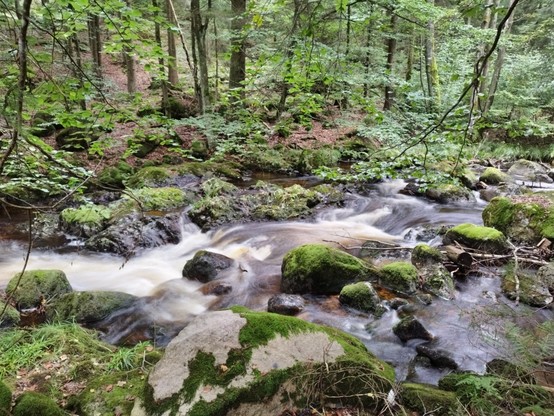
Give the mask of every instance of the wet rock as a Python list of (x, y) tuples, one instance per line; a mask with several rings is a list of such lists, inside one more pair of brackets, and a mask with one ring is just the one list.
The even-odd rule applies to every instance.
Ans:
[(448, 204), (446, 203), (454, 204), (459, 203), (472, 202), (476, 200), (472, 192), (466, 187), (456, 185), (448, 184), (446, 185), (441, 185), (437, 187), (428, 189), (425, 192), (425, 196), (430, 199), (441, 203)]
[(135, 214), (131, 214), (119, 220), (114, 224), (92, 237), (85, 242), (85, 247), (90, 250), (100, 252), (105, 252), (127, 256), (132, 256), (138, 249), (157, 247), (166, 244), (176, 244), (180, 241), (181, 228), (179, 223), (180, 219), (180, 214), (170, 214), (163, 216), (151, 216)]
[(428, 358), (433, 366), (440, 368), (448, 368), (456, 370), (459, 366), (452, 357), (451, 353), (445, 350), (440, 349), (429, 346), (424, 344), (421, 344), (415, 347), (418, 354)]
[(404, 342), (408, 341), (412, 339), (423, 339), (429, 341), (433, 339), (433, 335), (427, 331), (421, 322), (414, 317), (410, 316), (404, 318), (392, 328), (393, 332), (400, 340)]
[(402, 298), (394, 298), (389, 301), (389, 305), (392, 309), (397, 310), (401, 307), (406, 306), (404, 305), (408, 305), (411, 303), (407, 300)]
[(429, 265), (433, 265), (437, 263), (440, 263), (445, 260), (444, 255), (436, 248), (430, 246), (426, 244), (417, 244), (413, 249), (411, 253), (411, 260), (412, 264), (418, 268)]
[(6, 292), (11, 295), (16, 304), (19, 309), (29, 309), (37, 307), (46, 301), (50, 302), (63, 295), (72, 291), (71, 286), (64, 272), (60, 270), (29, 270), (22, 273), (17, 273), (7, 284)]
[[(20, 321), (20, 315), (16, 308), (10, 305), (6, 305), (6, 303), (0, 300), (0, 328), (4, 328), (13, 327), (18, 325)], [(0, 408), (1, 410), (1, 405)]]
[[(369, 353), (360, 341), (349, 335), (291, 317), (268, 313), (250, 311), (244, 308), (229, 310), (206, 313), (195, 319), (169, 343), (161, 360), (154, 366), (148, 378), (144, 397), (136, 402), (132, 414), (142, 414), (152, 406), (179, 409), (179, 414), (199, 414), (203, 416), (248, 415), (277, 415), (294, 406), (293, 400), (310, 403), (315, 399), (305, 387), (313, 382), (310, 374), (319, 374), (319, 366), (326, 369), (325, 378), (317, 376), (317, 396), (325, 395), (331, 404), (339, 402), (330, 397), (339, 397), (342, 405), (354, 403), (364, 406), (375, 405), (375, 399), (366, 394), (369, 388), (376, 395), (387, 394), (394, 381), (394, 373), (391, 367)], [(342, 345), (348, 345), (348, 350), (343, 349)], [(351, 402), (347, 397), (356, 397)]]
[(444, 245), (454, 244), (456, 242), (468, 247), (491, 253), (505, 253), (509, 248), (506, 238), (502, 232), (494, 228), (479, 226), (473, 224), (465, 223), (452, 228), (445, 235), (443, 239)]
[(103, 291), (87, 291), (83, 292), (74, 292), (66, 294), (60, 297), (47, 308), (47, 319), (50, 321), (73, 321), (84, 324), (93, 324), (102, 320), (119, 310), (129, 307), (138, 299), (137, 297), (123, 292)]
[(492, 167), (487, 167), (481, 175), (479, 179), (483, 182), (489, 185), (498, 185), (502, 183), (506, 183), (512, 180), (510, 176), (499, 169)]
[(509, 198), (501, 197), (494, 198), (484, 210), (482, 214), (484, 224), (502, 231), (506, 236), (515, 242), (529, 245), (538, 243), (543, 238), (554, 239), (554, 192), (541, 192), (533, 194), (518, 196), (514, 196)]
[(232, 292), (233, 288), (231, 284), (225, 282), (217, 281), (212, 281), (207, 283), (200, 288), (200, 291), (205, 295), (212, 295), (219, 296), (227, 294)]
[(508, 170), (508, 174), (517, 180), (534, 183), (552, 183), (553, 179), (549, 175), (550, 169), (547, 168), (536, 162), (531, 161), (522, 159), (515, 162)]
[(456, 396), (453, 392), (444, 391), (432, 385), (411, 383), (404, 382), (401, 386), (400, 395), (400, 400), (404, 407), (424, 414), (445, 415), (463, 414), (463, 410)]
[(380, 298), (370, 282), (359, 282), (344, 286), (341, 291), (339, 297), (340, 302), (343, 304), (362, 311), (372, 313), (378, 316), (382, 315), (385, 310), (380, 303)]
[(554, 294), (554, 263), (550, 263), (543, 266), (538, 269), (536, 277), (537, 281), (547, 287), (550, 293)]
[(362, 244), (362, 248), (360, 250), (359, 256), (365, 260), (377, 263), (386, 260), (406, 260), (409, 258), (411, 250), (408, 248), (402, 248), (401, 246), (392, 244), (375, 241), (367, 241)]
[(293, 316), (299, 314), (303, 310), (305, 306), (305, 302), (302, 296), (296, 295), (282, 294), (278, 294), (271, 297), (268, 301), (268, 312), (278, 313), (277, 314)]
[(376, 274), (365, 262), (345, 252), (331, 247), (319, 244), (306, 244), (290, 251), (284, 256), (281, 269), (282, 274), (281, 285), (281, 291), (285, 293), (296, 293), (301, 294), (305, 293), (320, 294), (338, 294), (345, 285), (357, 281), (368, 280)]
[(62, 211), (60, 215), (60, 222), (62, 229), (70, 234), (82, 237), (90, 237), (101, 231), (106, 227), (113, 212), (108, 207), (94, 204), (86, 204), (76, 208), (67, 208)]
[(430, 264), (423, 266), (418, 269), (419, 275), (421, 282), (421, 287), (423, 290), (443, 299), (454, 299), (455, 285), (451, 274), (444, 265), (438, 263), (436, 264)]
[(183, 277), (199, 281), (203, 283), (206, 283), (216, 279), (221, 271), (229, 268), (234, 264), (234, 260), (221, 254), (203, 250), (196, 252), (194, 257), (185, 264), (182, 273)]
[[(503, 292), (509, 299), (514, 300), (518, 299), (522, 302), (531, 306), (542, 307), (550, 305), (554, 299), (549, 290), (548, 286), (529, 270), (517, 270), (517, 282), (514, 273), (514, 269), (513, 264), (507, 266), (502, 276), (501, 288)], [(519, 282), (519, 289), (517, 286)]]
[(416, 268), (411, 263), (405, 262), (394, 262), (383, 266), (380, 270), (381, 277), (380, 278), (380, 282), (386, 287), (406, 293), (415, 293), (418, 281), (418, 273)]
[(419, 226), (411, 229), (404, 235), (404, 239), (410, 241), (417, 241), (428, 242), (432, 240), (438, 236), (443, 235), (453, 226), (449, 225), (436, 226), (427, 224), (425, 225)]
[(412, 303), (405, 303), (407, 304), (400, 305), (397, 309), (397, 313), (400, 318), (404, 318), (405, 317), (414, 315), (420, 308), (420, 307)]

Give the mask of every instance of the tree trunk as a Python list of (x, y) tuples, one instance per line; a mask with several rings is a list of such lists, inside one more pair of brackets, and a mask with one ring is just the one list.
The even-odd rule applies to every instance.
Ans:
[(176, 26), (176, 17), (170, 4), (170, 0), (166, 0), (165, 5), (167, 21), (168, 21), (170, 27), (167, 30), (167, 43), (168, 65), (168, 81), (170, 85), (177, 85), (179, 81), (178, 73), (177, 56), (176, 47), (175, 34), (172, 28)]
[(391, 109), (393, 105), (394, 101), (394, 90), (391, 81), (393, 70), (396, 48), (397, 41), (394, 33), (396, 26), (397, 20), (397, 16), (392, 10), (390, 13), (390, 33), (386, 43), (387, 47), (387, 51), (386, 74), (388, 78), (387, 84), (385, 85), (383, 110), (387, 111)]
[[(431, 101), (431, 109), (435, 111), (440, 103), (439, 81), (438, 70), (434, 49), (435, 26), (433, 21), (429, 20), (427, 24), (427, 33), (425, 45), (425, 61), (428, 95)], [(427, 1), (434, 6), (434, 0), (429, 0)]]
[(245, 69), (246, 61), (245, 39), (242, 32), (245, 22), (244, 15), (246, 12), (246, 0), (231, 0), (232, 17), (231, 28), (232, 33), (231, 42), (231, 52), (229, 76), (229, 89), (240, 91), (239, 96), (233, 99), (242, 98), (244, 97), (243, 84), (245, 80), (246, 68)]
[(102, 64), (101, 54), (102, 46), (100, 28), (100, 19), (98, 15), (89, 15), (88, 22), (89, 42), (91, 53), (94, 71), (97, 77), (100, 79), (102, 78), (102, 74), (101, 70)]
[[(372, 19), (373, 11), (373, 4), (370, 4), (369, 19), (366, 30), (366, 51), (364, 59), (364, 63), (365, 71), (366, 78), (369, 78), (370, 71), (371, 57), (371, 53), (370, 51), (372, 35), (373, 23)], [(367, 99), (369, 95), (369, 82), (367, 79), (364, 83), (363, 92), (363, 96)]]
[[(506, 45), (501, 45), (498, 49), (497, 54), (497, 58), (495, 62), (494, 69), (490, 84), (488, 90), (487, 96), (483, 111), (483, 116), (485, 116), (490, 110), (493, 104), (498, 85), (500, 78), (501, 72), (505, 57), (506, 53)], [(512, 13), (506, 23), (504, 27), (504, 34), (508, 35), (510, 33), (514, 18), (514, 13)], [(515, 0), (509, 0), (508, 8), (512, 7)]]
[[(169, 102), (168, 86), (163, 74), (165, 74), (165, 62), (163, 57), (158, 58), (158, 73), (161, 77), (158, 79), (161, 84), (162, 99), (161, 106), (163, 110), (165, 115), (168, 115), (168, 106)], [(162, 50), (161, 28), (158, 19), (155, 19), (154, 30), (155, 28), (155, 40), (158, 47)], [(155, 10), (159, 10), (159, 5), (158, 0), (152, 0), (152, 5)]]
[[(201, 14), (200, 5), (200, 0), (191, 0), (191, 29), (193, 41), (193, 55), (194, 65), (198, 72), (198, 84), (196, 87), (196, 94), (200, 110), (204, 114), (209, 107), (210, 103), (208, 67), (207, 62), (208, 62), (206, 38), (209, 22), (208, 18), (203, 19)], [(208, 6), (211, 7), (211, 1)]]

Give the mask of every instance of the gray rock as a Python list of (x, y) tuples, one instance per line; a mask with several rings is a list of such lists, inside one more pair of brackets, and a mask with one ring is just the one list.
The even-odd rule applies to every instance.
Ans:
[(421, 344), (416, 347), (418, 354), (428, 358), (433, 366), (441, 368), (450, 368), (455, 370), (459, 367), (448, 351), (432, 347), (424, 344)]
[(425, 328), (421, 322), (412, 316), (409, 316), (404, 318), (397, 324), (392, 328), (393, 332), (400, 340), (404, 342), (408, 341), (412, 339), (420, 339), (429, 340), (429, 341), (433, 339), (433, 335)]
[(234, 260), (224, 255), (204, 250), (202, 250), (195, 253), (194, 257), (185, 264), (182, 273), (183, 277), (194, 280), (197, 280), (203, 283), (209, 282), (218, 278), (218, 274), (223, 270), (227, 269), (234, 264)]
[(282, 294), (278, 294), (271, 297), (268, 301), (268, 312), (279, 313), (277, 314), (294, 316), (301, 312), (304, 309), (305, 305), (304, 299), (299, 295)]
[(539, 183), (550, 183), (554, 182), (552, 178), (549, 175), (550, 169), (547, 168), (536, 162), (521, 159), (517, 161), (509, 168), (508, 173), (512, 177), (517, 180), (520, 180), (524, 182)]

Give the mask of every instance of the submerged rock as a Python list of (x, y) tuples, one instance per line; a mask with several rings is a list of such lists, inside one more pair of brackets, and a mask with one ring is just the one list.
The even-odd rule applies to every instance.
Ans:
[(446, 245), (453, 244), (457, 242), (467, 247), (491, 253), (505, 253), (509, 248), (506, 238), (502, 232), (490, 227), (485, 227), (467, 223), (465, 223), (454, 227), (447, 231), (443, 239), (443, 243)]
[(433, 335), (423, 326), (419, 320), (412, 316), (407, 316), (399, 322), (392, 328), (393, 332), (400, 340), (404, 342), (408, 341), (412, 339), (423, 339), (429, 341), (433, 339)]
[(344, 286), (340, 293), (339, 298), (340, 302), (343, 304), (362, 311), (372, 313), (378, 316), (382, 315), (385, 311), (384, 307), (380, 304), (380, 298), (370, 282), (359, 282)]
[(223, 270), (227, 269), (234, 264), (234, 260), (224, 255), (206, 250), (201, 250), (196, 252), (193, 258), (186, 262), (182, 272), (183, 277), (199, 281), (203, 283), (209, 282), (218, 278), (218, 274)]
[(371, 269), (368, 264), (357, 258), (340, 250), (320, 244), (305, 244), (290, 251), (284, 256), (281, 269), (282, 273), (281, 286), (281, 291), (287, 293), (338, 294), (344, 285), (357, 281), (368, 280), (372, 275)]
[(305, 306), (305, 302), (302, 296), (296, 295), (282, 294), (278, 294), (271, 297), (268, 301), (268, 312), (278, 313), (277, 314), (293, 316), (299, 314), (303, 310)]
[[(194, 416), (280, 414), (296, 402), (309, 403), (315, 400), (328, 404), (336, 403), (339, 396), (341, 403), (355, 403), (361, 405), (376, 405), (376, 397), (386, 395), (395, 379), (392, 368), (369, 353), (360, 341), (337, 330), (312, 324), (295, 318), (238, 308), (234, 311), (228, 310), (208, 313), (194, 320), (167, 346), (165, 354), (150, 373), (145, 397), (136, 403), (133, 414), (161, 415), (170, 409), (173, 415)], [(320, 377), (322, 368), (326, 368), (324, 377)], [(353, 401), (347, 397), (357, 397)]]
[(7, 284), (6, 292), (11, 295), (19, 309), (29, 309), (37, 307), (46, 301), (51, 302), (62, 295), (72, 291), (71, 286), (64, 272), (60, 270), (29, 270), (22, 273), (17, 273)]

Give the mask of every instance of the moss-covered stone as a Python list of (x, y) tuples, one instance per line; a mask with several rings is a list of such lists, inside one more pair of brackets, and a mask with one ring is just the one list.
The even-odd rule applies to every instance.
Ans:
[(484, 210), (482, 215), (484, 224), (502, 231), (507, 237), (516, 242), (528, 244), (535, 244), (542, 238), (554, 239), (554, 192), (545, 192), (543, 193), (524, 196), (515, 196), (511, 198), (503, 197), (496, 197), (491, 200), (489, 204)]
[(375, 314), (379, 316), (384, 312), (384, 308), (380, 304), (380, 298), (375, 290), (369, 282), (359, 282), (344, 286), (341, 291), (339, 297), (340, 302), (343, 304), (359, 310)]
[(65, 416), (66, 414), (52, 399), (42, 394), (34, 392), (24, 392), (17, 400), (12, 412), (14, 416)]
[(368, 280), (372, 275), (370, 267), (361, 260), (349, 254), (325, 245), (317, 244), (306, 244), (289, 251), (284, 257), (281, 270), (282, 272), (281, 291), (287, 293), (338, 294), (344, 285), (355, 281)]
[(434, 386), (426, 384), (406, 383), (402, 383), (402, 388), (400, 394), (400, 398), (402, 403), (406, 408), (423, 413), (431, 412), (435, 415), (449, 416), (456, 416), (462, 414), (463, 410), (460, 405), (454, 393), (442, 390)]
[(119, 189), (123, 189), (125, 187), (124, 183), (133, 173), (134, 168), (125, 162), (121, 161), (116, 165), (107, 167), (102, 170), (98, 176), (98, 180), (103, 186), (108, 187)]
[[(388, 392), (394, 380), (394, 373), (391, 367), (374, 357), (359, 340), (338, 330), (309, 323), (295, 318), (268, 313), (253, 312), (241, 307), (228, 311), (213, 312), (193, 320), (168, 346), (165, 355), (150, 374), (143, 402), (133, 408), (133, 414), (159, 415), (164, 414), (185, 414), (189, 416), (204, 416), (227, 415), (240, 406), (255, 406), (263, 402), (263, 407), (256, 414), (279, 414), (298, 403), (306, 404), (318, 400), (321, 404), (336, 403), (338, 396), (343, 403), (355, 403), (359, 405), (375, 405), (375, 398)], [(322, 357), (320, 349), (323, 345), (325, 353)]]
[(512, 181), (509, 175), (496, 168), (492, 167), (488, 167), (481, 175), (479, 179), (483, 182), (490, 185), (497, 185), (501, 183), (506, 183)]
[(446, 375), (440, 379), (438, 383), (438, 387), (443, 390), (455, 392), (458, 388), (458, 384), (463, 380), (469, 376), (474, 375), (475, 374), (470, 372), (464, 371), (455, 371)]
[(467, 187), (451, 184), (444, 184), (436, 187), (430, 188), (425, 191), (425, 196), (432, 200), (442, 203), (457, 203), (471, 201), (476, 200), (473, 194)]
[(506, 268), (502, 276), (501, 288), (504, 294), (510, 299), (514, 300), (518, 299), (523, 303), (533, 306), (542, 307), (549, 305), (553, 302), (553, 297), (548, 288), (544, 283), (537, 279), (535, 274), (529, 271), (519, 269), (517, 272), (517, 279), (516, 279), (514, 266), (510, 263)]
[(71, 286), (64, 272), (60, 270), (29, 270), (15, 275), (9, 282), (5, 291), (12, 295), (14, 300), (17, 304), (18, 308), (23, 309), (32, 308), (38, 306), (43, 302), (50, 302), (64, 294), (72, 291)]
[(418, 280), (418, 272), (415, 266), (407, 262), (398, 261), (390, 263), (384, 266), (380, 269), (381, 275), (381, 283), (386, 286), (392, 289), (408, 293), (413, 293), (416, 291)]
[[(14, 307), (10, 305), (6, 305), (6, 303), (0, 300), (0, 328), (10, 327), (17, 326), (20, 321), (20, 315), (18, 311)], [(1, 416), (1, 411), (0, 414)]]
[(106, 227), (113, 212), (108, 207), (94, 204), (87, 204), (76, 208), (67, 208), (62, 211), (60, 215), (62, 228), (66, 231), (72, 234), (84, 237), (89, 237), (99, 232)]
[(127, 187), (131, 188), (136, 189), (144, 187), (154, 187), (162, 185), (168, 179), (172, 176), (171, 172), (168, 168), (153, 166), (149, 166), (141, 169), (130, 177), (125, 183)]
[(196, 158), (201, 159), (203, 160), (207, 158), (209, 154), (209, 151), (207, 143), (205, 140), (193, 140), (191, 143), (191, 148), (190, 148), (192, 156)]
[(443, 239), (444, 245), (452, 244), (456, 242), (468, 247), (492, 253), (503, 253), (507, 251), (509, 247), (506, 238), (502, 232), (496, 229), (467, 223), (465, 223), (454, 227), (447, 231)]
[(186, 193), (180, 189), (171, 187), (151, 188), (146, 187), (130, 191), (132, 198), (126, 195), (125, 198), (132, 203), (138, 204), (139, 209), (146, 211), (171, 211), (177, 208), (185, 206), (188, 203)]
[(80, 323), (91, 324), (100, 321), (116, 311), (130, 306), (138, 297), (122, 292), (98, 291), (88, 291), (86, 292), (71, 292), (60, 297), (47, 309), (47, 319), (51, 321), (74, 321)]
[(436, 296), (446, 299), (453, 299), (455, 286), (452, 276), (445, 266), (439, 263), (440, 264), (429, 264), (418, 269), (421, 280), (421, 285), (422, 289)]
[(10, 413), (12, 397), (11, 391), (8, 387), (4, 382), (0, 380), (0, 416), (8, 416)]
[(420, 243), (415, 246), (412, 251), (411, 256), (411, 263), (417, 267), (421, 267), (425, 265), (432, 264), (440, 263), (444, 261), (444, 257), (442, 253), (436, 248), (423, 243)]

